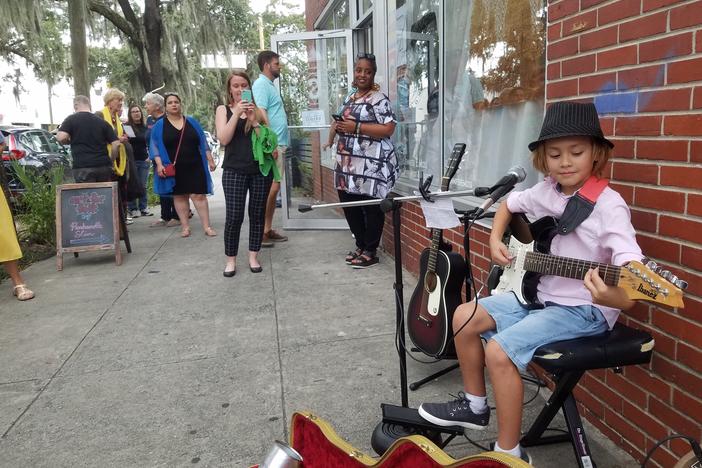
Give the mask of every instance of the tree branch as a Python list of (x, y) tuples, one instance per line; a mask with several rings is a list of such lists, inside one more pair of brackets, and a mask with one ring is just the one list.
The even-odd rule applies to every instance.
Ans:
[(37, 69), (41, 68), (39, 64), (29, 52), (25, 49), (18, 47), (21, 43), (15, 43), (11, 44), (0, 44), (0, 56), (6, 56), (11, 54), (19, 56), (32, 65)]
[(88, 0), (88, 9), (104, 17), (120, 31), (133, 41), (139, 41), (139, 35), (137, 34), (129, 21), (110, 8), (99, 0)]
[(132, 26), (135, 31), (140, 30), (140, 23), (137, 17), (128, 0), (118, 0), (118, 2), (126, 19)]

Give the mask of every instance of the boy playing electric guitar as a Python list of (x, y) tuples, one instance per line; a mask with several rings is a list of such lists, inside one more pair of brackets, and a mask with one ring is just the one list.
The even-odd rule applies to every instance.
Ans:
[[(509, 453), (530, 462), (530, 457), (519, 445), (522, 415), (523, 385), (521, 377), (537, 348), (547, 343), (603, 333), (614, 326), (620, 311), (630, 308), (634, 303), (621, 288), (605, 285), (597, 269), (587, 271), (584, 281), (554, 276), (542, 276), (538, 285), (538, 298), (544, 307), (537, 310), (526, 308), (510, 293), (495, 295), (459, 306), (453, 317), (453, 329), (464, 389), (456, 400), (445, 403), (423, 403), (418, 412), (423, 418), (437, 425), (484, 429), (488, 425), (490, 413), (487, 403), (484, 368), (488, 368), (497, 410), (498, 435), (494, 450)], [(603, 136), (595, 105), (559, 101), (547, 110), (538, 140), (529, 145), (534, 167), (547, 176), (544, 180), (527, 190), (512, 193), (496, 212), (489, 241), (492, 261), (503, 266), (510, 263), (509, 251), (501, 240), (514, 213), (523, 213), (532, 221), (549, 215), (570, 222), (570, 226), (554, 237), (551, 246), (552, 254), (617, 265), (641, 260), (642, 256), (630, 218), (630, 212), (623, 198), (599, 179), (610, 157), (613, 144)], [(589, 192), (596, 184), (601, 190), (589, 216), (572, 221), (574, 209), (565, 209), (581, 188)], [(488, 341), (484, 348), (481, 337)]]

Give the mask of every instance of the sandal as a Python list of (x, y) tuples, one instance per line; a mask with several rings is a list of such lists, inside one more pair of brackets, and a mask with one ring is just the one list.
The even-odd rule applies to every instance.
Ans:
[(13, 295), (16, 296), (19, 301), (24, 301), (29, 300), (35, 297), (34, 292), (27, 288), (26, 284), (20, 284), (13, 287)]
[(354, 251), (349, 251), (346, 256), (345, 259), (345, 264), (350, 265), (352, 261), (358, 257), (363, 253), (362, 249), (359, 248)]
[(217, 232), (211, 227), (208, 226), (204, 231), (206, 236), (210, 237), (214, 237), (217, 236)]
[(378, 257), (374, 254), (370, 252), (365, 251), (360, 255), (349, 263), (355, 269), (362, 269), (370, 267), (378, 263), (379, 261)]
[(180, 236), (183, 238), (190, 237), (191, 233), (191, 231), (189, 227), (184, 227), (181, 232)]

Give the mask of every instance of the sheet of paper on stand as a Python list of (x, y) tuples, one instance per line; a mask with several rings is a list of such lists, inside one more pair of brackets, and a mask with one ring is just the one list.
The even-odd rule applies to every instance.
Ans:
[[(447, 229), (459, 226), (461, 223), (454, 210), (453, 200), (449, 198), (436, 198), (433, 203), (424, 200), (420, 200), (420, 204), (425, 218), (427, 228)], [(416, 191), (415, 195), (420, 195)]]

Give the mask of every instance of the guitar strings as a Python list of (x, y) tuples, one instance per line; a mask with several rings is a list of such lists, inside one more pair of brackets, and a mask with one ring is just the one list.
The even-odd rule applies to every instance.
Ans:
[[(541, 252), (534, 251), (527, 253), (525, 264), (533, 265), (532, 261), (539, 264), (532, 268), (539, 273), (548, 273), (545, 271), (549, 266), (560, 267), (559, 272), (563, 272), (563, 266), (567, 267), (569, 272), (574, 268), (578, 268), (581, 275), (585, 275), (583, 269), (589, 269), (600, 268), (600, 275), (607, 284), (616, 285), (618, 279), (620, 275), (621, 267), (607, 264), (565, 257), (555, 257), (550, 254), (545, 254)], [(578, 276), (575, 276), (576, 279), (582, 279)]]

